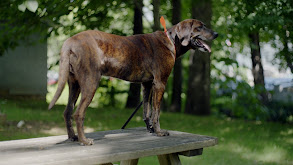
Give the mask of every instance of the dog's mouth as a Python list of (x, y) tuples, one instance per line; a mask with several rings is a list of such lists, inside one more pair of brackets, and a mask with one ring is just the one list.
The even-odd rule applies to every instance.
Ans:
[(209, 51), (207, 52), (211, 53), (211, 49), (209, 45), (204, 42), (203, 39), (202, 39), (198, 37), (193, 37), (191, 40), (191, 45), (195, 48), (199, 49), (201, 51), (205, 52)]

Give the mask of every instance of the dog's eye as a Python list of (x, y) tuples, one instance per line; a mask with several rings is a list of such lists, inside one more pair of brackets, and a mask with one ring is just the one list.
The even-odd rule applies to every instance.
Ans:
[(204, 26), (200, 26), (196, 28), (198, 30), (196, 31), (201, 31), (203, 27)]

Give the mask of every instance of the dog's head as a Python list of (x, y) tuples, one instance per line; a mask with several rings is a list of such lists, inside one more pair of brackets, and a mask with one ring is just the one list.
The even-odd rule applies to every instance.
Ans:
[(194, 19), (188, 19), (177, 24), (175, 28), (175, 31), (180, 41), (182, 46), (188, 46), (190, 43), (191, 48), (194, 49), (199, 49), (200, 51), (207, 52), (211, 52), (211, 48), (203, 41), (210, 41), (216, 38), (217, 38), (218, 34), (212, 30), (207, 28), (204, 23), (198, 20)]

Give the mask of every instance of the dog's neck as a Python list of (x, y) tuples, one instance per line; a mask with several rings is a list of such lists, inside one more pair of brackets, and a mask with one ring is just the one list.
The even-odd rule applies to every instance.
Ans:
[(176, 59), (180, 57), (184, 54), (189, 50), (191, 49), (191, 46), (190, 45), (184, 46), (182, 46), (180, 40), (177, 35), (175, 31), (175, 27), (177, 26), (175, 26), (171, 27), (171, 28), (167, 30), (166, 34), (172, 42), (174, 44), (176, 52)]
[[(171, 42), (172, 42), (174, 46), (174, 50), (175, 56), (176, 56), (176, 52), (177, 54), (176, 49), (175, 43), (171, 36), (168, 32), (168, 31), (163, 32), (165, 33), (165, 34)], [(176, 59), (176, 57), (174, 58)]]

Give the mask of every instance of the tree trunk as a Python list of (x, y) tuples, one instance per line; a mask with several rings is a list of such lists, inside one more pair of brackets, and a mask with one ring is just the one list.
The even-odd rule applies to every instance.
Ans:
[(288, 67), (289, 67), (292, 74), (293, 74), (293, 55), (291, 54), (290, 53), (288, 45), (288, 38), (286, 32), (287, 32), (285, 29), (285, 32), (282, 38), (283, 38), (283, 43), (284, 47), (281, 53), (283, 54), (281, 55), (283, 55)]
[[(191, 51), (190, 56), (189, 77), (188, 82), (187, 97), (186, 102), (185, 113), (199, 115), (210, 115), (210, 54), (202, 52), (195, 50), (197, 51)], [(212, 7), (211, 0), (202, 1), (198, 0), (192, 4), (192, 17), (199, 20), (203, 21), (207, 27), (211, 27)]]
[[(173, 112), (180, 112), (181, 110), (181, 102), (182, 84), (182, 63), (180, 58), (178, 59), (176, 59), (173, 72), (173, 80), (172, 95), (170, 111)], [(173, 7), (172, 14), (172, 24), (174, 25), (180, 22), (181, 20), (181, 0), (173, 0), (172, 3)]]
[[(142, 34), (143, 32), (143, 26), (142, 22), (143, 12), (142, 14), (143, 2), (140, 0), (135, 0), (133, 1), (134, 3), (134, 25), (133, 30), (134, 34)], [(130, 86), (129, 90), (128, 95), (126, 106), (126, 108), (133, 108), (137, 106), (140, 102), (140, 96), (141, 84), (131, 83)]]
[(260, 87), (262, 88), (262, 92), (260, 94), (261, 100), (265, 105), (268, 101), (268, 97), (267, 93), (265, 89), (264, 75), (263, 68), (261, 60), (261, 55), (259, 41), (260, 43), (259, 36), (259, 32), (253, 32), (249, 33), (251, 51), (252, 67), (252, 72), (254, 79), (254, 83), (255, 87)]
[(135, 0), (133, 1), (134, 3), (134, 18), (133, 22), (134, 22), (133, 32), (134, 36), (136, 34), (142, 34), (143, 32), (143, 25), (142, 20), (143, 14), (142, 10), (143, 6), (143, 2), (140, 0)]
[(153, 30), (154, 32), (158, 30), (160, 30), (160, 19), (159, 21), (160, 17), (160, 11), (159, 13), (160, 9), (160, 0), (153, 0), (153, 11), (154, 23)]

